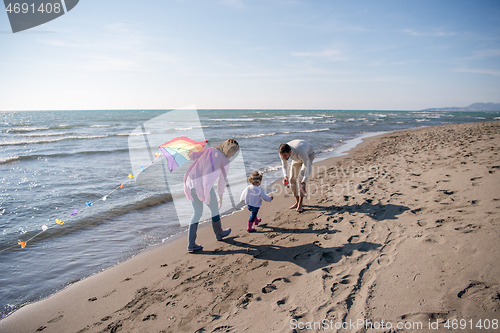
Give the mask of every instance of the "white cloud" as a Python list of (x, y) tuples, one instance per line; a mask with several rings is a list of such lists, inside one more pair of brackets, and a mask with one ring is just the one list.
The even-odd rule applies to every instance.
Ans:
[(464, 68), (460, 68), (452, 70), (455, 72), (473, 73), (478, 74), (485, 74), (495, 76), (500, 76), (500, 72), (499, 70), (487, 69), (482, 69)]
[(491, 58), (500, 57), (500, 49), (491, 49), (487, 50), (481, 50), (475, 51), (473, 56), (468, 59), (473, 59), (478, 60), (476, 59), (482, 60), (480, 59)]
[(414, 36), (433, 37), (451, 37), (457, 35), (457, 33), (452, 31), (444, 31), (440, 29), (434, 29), (426, 31), (417, 31), (413, 29), (404, 29), (403, 32), (410, 35)]
[(115, 33), (129, 33), (130, 31), (125, 23), (116, 23), (114, 24), (110, 24), (105, 26), (105, 29)]
[(91, 47), (96, 45), (83, 44), (80, 44), (72, 42), (65, 41), (57, 39), (38, 39), (39, 42), (46, 45), (51, 46), (57, 47), (72, 48), (86, 48)]
[(299, 57), (303, 57), (318, 58), (323, 58), (332, 61), (345, 61), (350, 59), (348, 57), (342, 56), (340, 51), (338, 50), (328, 49), (323, 51), (317, 52), (293, 52), (289, 53), (293, 56)]

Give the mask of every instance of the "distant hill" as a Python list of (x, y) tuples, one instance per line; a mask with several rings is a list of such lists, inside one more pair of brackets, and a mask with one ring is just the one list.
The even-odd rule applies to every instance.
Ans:
[(500, 103), (493, 103), (489, 102), (491, 103), (475, 103), (470, 105), (466, 107), (452, 107), (436, 108), (432, 108), (421, 110), (422, 111), (500, 111)]

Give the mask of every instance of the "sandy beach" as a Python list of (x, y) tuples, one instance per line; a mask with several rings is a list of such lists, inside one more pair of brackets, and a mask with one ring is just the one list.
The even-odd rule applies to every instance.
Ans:
[(247, 210), (223, 218), (223, 227), (232, 227), (232, 234), (222, 242), (217, 242), (209, 225), (200, 228), (197, 240), (205, 249), (195, 254), (186, 253), (186, 235), (150, 249), (121, 264), (78, 282), (44, 300), (23, 307), (0, 322), (0, 332), (293, 332), (297, 331), (394, 332), (440, 332), (458, 330), (469, 332), (499, 331), (500, 309), (500, 244), (500, 121), (432, 127), (391, 133), (366, 140), (347, 155), (315, 163), (303, 214), (287, 208), (295, 201), (288, 190), (276, 183), (273, 203), (263, 203), (259, 216), (262, 220), (255, 233), (246, 233)]

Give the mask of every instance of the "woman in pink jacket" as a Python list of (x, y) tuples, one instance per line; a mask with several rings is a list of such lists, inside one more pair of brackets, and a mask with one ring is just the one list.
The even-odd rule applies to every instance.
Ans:
[[(212, 225), (217, 241), (221, 240), (230, 234), (231, 230), (230, 228), (223, 230), (221, 226), (219, 211), (222, 205), (222, 198), (226, 185), (226, 178), (229, 170), (230, 158), (236, 154), (239, 149), (239, 145), (237, 141), (233, 139), (229, 139), (214, 148), (212, 147), (198, 152), (194, 152), (189, 155), (191, 159), (196, 161), (188, 168), (184, 177), (184, 191), (187, 198), (192, 201), (194, 211), (190, 223), (188, 235), (188, 251), (191, 252), (201, 250), (202, 246), (195, 243), (198, 224), (203, 212), (203, 202), (207, 205), (211, 212)], [(217, 190), (219, 197), (219, 203), (213, 187), (218, 178)]]

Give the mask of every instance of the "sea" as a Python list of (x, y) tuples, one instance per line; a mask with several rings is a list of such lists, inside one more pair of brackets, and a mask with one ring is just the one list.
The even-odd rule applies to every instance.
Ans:
[[(359, 143), (362, 138), (388, 132), (437, 125), (500, 120), (500, 111), (486, 112), (410, 111), (276, 110), (199, 110), (189, 108), (177, 110), (121, 110), (0, 112), (0, 317), (4, 318), (23, 305), (43, 299), (78, 281), (118, 264), (153, 246), (166, 242), (187, 230), (185, 219), (189, 217), (191, 206), (182, 194), (182, 177), (191, 160), (174, 171), (165, 170), (164, 157), (156, 155), (159, 145), (181, 136), (196, 140), (208, 140), (207, 147), (212, 147), (229, 138), (235, 138), (240, 145), (239, 166), (231, 181), (246, 186), (246, 177), (257, 169), (264, 173), (265, 187), (282, 176), (278, 148), (281, 143), (297, 139), (306, 140), (314, 146), (317, 160), (341, 155)], [(238, 187), (233, 187), (232, 197), (225, 202), (229, 207), (222, 214), (230, 214), (240, 208)]]

